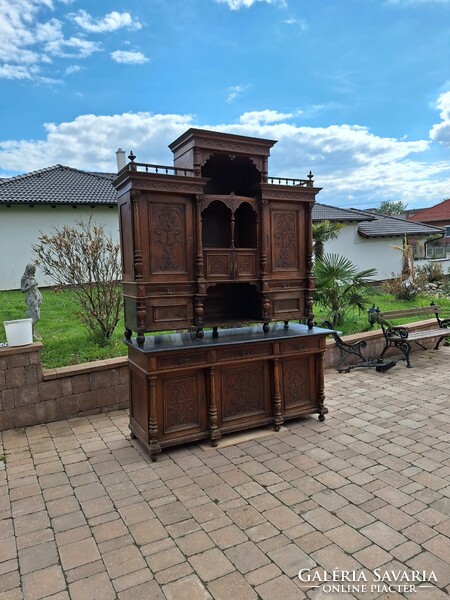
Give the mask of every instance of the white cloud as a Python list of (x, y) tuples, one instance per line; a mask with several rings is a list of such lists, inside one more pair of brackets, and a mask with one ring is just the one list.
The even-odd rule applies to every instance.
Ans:
[(42, 83), (56, 81), (43, 71), (43, 67), (52, 64), (55, 58), (66, 58), (70, 57), (85, 58), (100, 50), (100, 45), (84, 38), (74, 36), (69, 38), (65, 37), (63, 31), (63, 23), (56, 18), (42, 19), (45, 10), (54, 10), (54, 3), (50, 0), (0, 0), (0, 78), (8, 78), (33, 80)]
[(225, 101), (228, 103), (232, 102), (248, 88), (248, 86), (246, 85), (235, 85), (237, 86), (232, 86), (228, 88), (228, 94)]
[(118, 50), (111, 53), (111, 56), (115, 62), (125, 64), (144, 64), (150, 60), (144, 54), (140, 52), (130, 51), (122, 51)]
[(20, 65), (16, 65), (4, 64), (0, 66), (0, 78), (12, 80), (18, 80), (31, 79), (32, 75), (32, 71), (26, 66)]
[[(80, 116), (71, 122), (46, 124), (43, 140), (7, 140), (0, 143), (0, 161), (7, 175), (23, 171), (23, 156), (27, 157), (26, 167), (30, 171), (50, 166), (57, 163), (88, 170), (115, 171), (115, 151), (119, 146), (135, 153), (138, 161), (160, 164), (172, 164), (172, 155), (166, 146), (191, 126), (269, 139), (278, 140), (271, 152), (270, 175), (298, 178), (305, 178), (310, 169), (314, 172), (316, 185), (324, 188), (318, 197), (319, 201), (340, 205), (375, 206), (383, 199), (403, 200), (412, 205), (434, 203), (447, 196), (450, 188), (450, 162), (431, 162), (427, 156), (430, 140), (405, 141), (375, 135), (365, 127), (345, 124), (326, 127), (307, 127), (293, 123), (294, 115), (271, 110), (245, 112), (235, 124), (200, 123), (190, 115), (138, 113), (128, 113), (105, 116), (89, 114)], [(440, 98), (442, 110), (450, 110), (450, 98)]]
[(278, 122), (283, 121), (292, 117), (293, 115), (290, 113), (281, 113), (277, 111), (273, 110), (266, 110), (260, 111), (251, 111), (243, 113), (240, 117), (239, 121), (243, 126), (250, 127), (258, 127), (265, 124)]
[(118, 147), (126, 148), (127, 154), (132, 149), (139, 161), (161, 164), (171, 164), (173, 155), (166, 146), (192, 125), (192, 117), (188, 115), (140, 113), (125, 113), (107, 116), (88, 114), (79, 116), (70, 122), (44, 124), (45, 134), (43, 140), (14, 140), (0, 141), (0, 163), (4, 169), (13, 172), (23, 172), (24, 156), (26, 156), (27, 170), (31, 171), (60, 163), (77, 168), (95, 171), (116, 171), (115, 152)]
[(60, 58), (72, 58), (76, 57), (81, 58), (87, 58), (93, 53), (101, 51), (101, 47), (99, 43), (76, 37), (73, 36), (67, 39), (62, 37), (48, 42), (45, 46), (45, 50), (49, 53)]
[(440, 110), (441, 123), (434, 125), (430, 132), (430, 138), (435, 141), (439, 142), (445, 146), (450, 147), (450, 90), (440, 95), (436, 103), (436, 107)]
[[(120, 29), (135, 30), (142, 28), (142, 24), (127, 12), (113, 11), (100, 18), (93, 18), (88, 12), (81, 10), (75, 14), (68, 15), (84, 32), (80, 35), (67, 36), (64, 31), (64, 22), (47, 14), (55, 8), (54, 0), (0, 0), (0, 79), (18, 79), (51, 83), (55, 80), (47, 75), (51, 68), (60, 70), (55, 64), (55, 60), (71, 58), (85, 59), (102, 50), (101, 43), (87, 39), (85, 32), (92, 33), (113, 32)], [(139, 64), (148, 61), (142, 53), (132, 53), (123, 56), (119, 53), (114, 56), (115, 61)], [(69, 5), (73, 0), (58, 0), (60, 4)]]
[(65, 73), (66, 75), (70, 75), (81, 71), (82, 69), (83, 68), (79, 65), (70, 65), (65, 69)]
[(289, 18), (289, 19), (282, 20), (282, 23), (285, 24), (298, 27), (301, 31), (305, 31), (308, 29), (308, 25), (306, 21), (302, 19)]
[(107, 14), (103, 17), (97, 19), (93, 17), (85, 10), (81, 10), (76, 14), (72, 16), (73, 20), (79, 27), (88, 32), (95, 33), (100, 33), (116, 31), (119, 29), (125, 28), (129, 30), (138, 30), (142, 28), (142, 24), (137, 19), (133, 19), (129, 12), (120, 13), (116, 11)]
[(220, 3), (224, 3), (228, 5), (231, 10), (238, 10), (242, 8), (249, 8), (257, 2), (264, 2), (270, 4), (278, 4), (285, 7), (286, 3), (285, 0), (215, 0), (215, 2)]

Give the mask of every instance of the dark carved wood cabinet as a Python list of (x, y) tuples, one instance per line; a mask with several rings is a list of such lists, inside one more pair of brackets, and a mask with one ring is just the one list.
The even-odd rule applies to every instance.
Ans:
[[(138, 163), (131, 153), (128, 165), (119, 172), (114, 183), (117, 188), (122, 252), (126, 336), (132, 373), (131, 390), (131, 429), (150, 448), (153, 457), (161, 446), (209, 436), (216, 441), (222, 432), (273, 421), (277, 427), (286, 416), (318, 411), (323, 419), (323, 371), (321, 359), (326, 331), (313, 328), (312, 297), (314, 282), (312, 271), (312, 231), (311, 212), (318, 189), (314, 187), (311, 174), (307, 180), (268, 177), (268, 158), (274, 141), (195, 129), (190, 129), (170, 145), (175, 165), (167, 167)], [(259, 325), (260, 340), (254, 330), (236, 344), (237, 337), (228, 346), (229, 330), (218, 332), (219, 327), (235, 327), (250, 323)], [(145, 336), (146, 332), (188, 331), (189, 350), (176, 344), (168, 349), (170, 336)], [(287, 352), (292, 336), (308, 337), (299, 359), (297, 351)], [(271, 322), (284, 322), (277, 334), (286, 336), (286, 341), (271, 342)], [(288, 324), (292, 319), (306, 322), (301, 332)], [(132, 341), (133, 331), (137, 333), (136, 341)], [(235, 336), (244, 336), (243, 328)], [(235, 355), (237, 345), (242, 355)]]

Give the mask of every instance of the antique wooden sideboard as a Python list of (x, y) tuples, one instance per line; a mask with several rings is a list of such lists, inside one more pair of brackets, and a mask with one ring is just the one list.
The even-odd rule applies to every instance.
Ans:
[[(173, 167), (139, 163), (131, 152), (128, 164), (118, 173), (113, 185), (117, 188), (122, 256), (125, 325), (131, 374), (130, 397), (131, 415), (130, 428), (148, 446), (154, 458), (163, 446), (209, 437), (215, 443), (222, 433), (272, 422), (276, 428), (286, 419), (315, 411), (324, 419), (322, 355), (328, 330), (314, 328), (312, 301), (314, 282), (312, 270), (312, 207), (320, 188), (314, 187), (311, 172), (306, 179), (274, 178), (268, 177), (268, 158), (275, 141), (190, 128), (169, 146), (174, 155)], [(292, 319), (306, 324), (293, 327)], [(144, 335), (164, 331), (162, 335)]]
[(222, 434), (272, 423), (277, 432), (284, 421), (317, 412), (323, 421), (328, 410), (324, 405), (323, 360), (327, 330), (317, 328), (309, 329), (306, 325), (291, 324), (288, 329), (274, 324), (266, 334), (257, 326), (225, 330), (216, 338), (210, 330), (199, 341), (193, 333), (147, 336), (143, 347), (132, 341), (128, 342), (130, 373), (130, 430), (148, 449), (154, 461), (163, 447), (209, 438), (215, 446)]

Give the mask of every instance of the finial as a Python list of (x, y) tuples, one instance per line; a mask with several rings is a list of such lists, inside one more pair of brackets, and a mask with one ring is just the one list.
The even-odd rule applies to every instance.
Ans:
[(135, 162), (134, 161), (136, 157), (133, 153), (133, 151), (131, 150), (129, 155), (128, 158), (131, 162)]

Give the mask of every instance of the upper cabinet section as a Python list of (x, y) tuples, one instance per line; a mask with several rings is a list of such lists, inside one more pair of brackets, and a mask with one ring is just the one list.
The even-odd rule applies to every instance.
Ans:
[(190, 129), (168, 146), (174, 154), (174, 167), (192, 169), (197, 176), (211, 178), (204, 193), (217, 194), (228, 194), (233, 193), (240, 196), (254, 196), (254, 185), (267, 182), (268, 158), (275, 141), (197, 129)]

